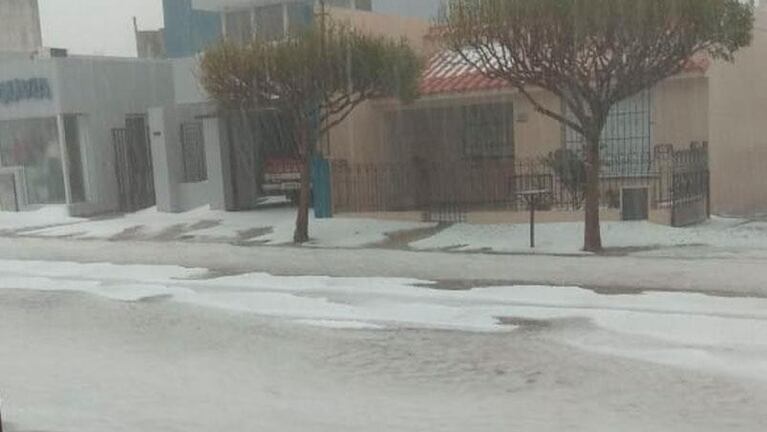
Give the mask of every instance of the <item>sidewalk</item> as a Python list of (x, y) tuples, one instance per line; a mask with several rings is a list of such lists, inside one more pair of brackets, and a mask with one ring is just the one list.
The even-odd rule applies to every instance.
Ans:
[[(58, 208), (45, 208), (37, 211), (21, 213), (0, 213), (0, 234), (5, 236), (123, 241), (175, 241), (248, 245), (292, 245), (295, 210), (289, 207), (272, 207), (248, 212), (223, 212), (202, 208), (180, 214), (162, 213), (149, 209), (131, 214), (93, 219), (69, 218)], [(581, 251), (583, 231), (583, 223), (549, 223), (536, 225), (537, 248), (529, 249), (529, 226), (525, 224), (460, 224), (442, 225), (431, 223), (348, 217), (342, 215), (332, 219), (310, 219), (310, 234), (312, 240), (303, 247), (344, 248), (374, 247), (426, 251), (472, 252), (511, 254), (584, 255)], [(715, 217), (703, 224), (684, 228), (676, 228), (644, 222), (602, 222), (603, 241), (608, 254), (670, 256), (685, 258), (744, 256), (767, 256), (767, 225), (765, 221)]]
[[(92, 219), (69, 218), (60, 209), (53, 207), (25, 213), (0, 213), (0, 236), (86, 240), (176, 242), (213, 244), (217, 243), (247, 246), (292, 246), (295, 210), (289, 207), (271, 207), (249, 212), (223, 212), (202, 208), (180, 214), (162, 213), (149, 209), (131, 214)], [(525, 224), (444, 224), (337, 216), (332, 219), (310, 219), (310, 240), (303, 248), (378, 248), (420, 251), (530, 255), (587, 256), (582, 250), (583, 223), (549, 223), (536, 225), (537, 248), (529, 249), (529, 226)], [(606, 254), (614, 256), (670, 257), (682, 259), (716, 258), (751, 259), (767, 259), (767, 221), (716, 217), (703, 224), (682, 229), (642, 222), (603, 222), (602, 231)]]

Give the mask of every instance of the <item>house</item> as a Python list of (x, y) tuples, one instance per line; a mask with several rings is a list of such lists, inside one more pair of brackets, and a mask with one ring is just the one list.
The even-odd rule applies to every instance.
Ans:
[(154, 203), (151, 176), (146, 118), (148, 107), (173, 101), (172, 70), (170, 63), (163, 61), (67, 55), (65, 50), (41, 49), (33, 53), (0, 53), (0, 181), (3, 185), (2, 210), (18, 210), (39, 205), (66, 205), (72, 215), (88, 215), (123, 209), (129, 210)]
[(41, 47), (40, 19), (36, 0), (0, 0), (0, 100), (0, 210), (20, 210), (41, 205), (65, 205), (72, 215), (87, 215), (120, 210), (130, 210), (155, 204), (146, 117), (148, 107), (171, 103), (174, 98), (172, 66), (168, 61), (69, 55), (66, 50)]
[[(580, 218), (578, 199), (559, 175), (541, 161), (558, 149), (580, 150), (580, 137), (557, 122), (537, 112), (527, 99), (500, 80), (489, 80), (452, 53), (436, 50), (430, 58), (421, 83), (422, 98), (408, 107), (387, 99), (372, 103), (351, 121), (332, 132), (325, 155), (334, 162), (334, 206), (337, 213), (375, 213), (389, 217), (420, 218), (427, 209), (430, 218), (482, 222), (507, 222), (527, 218), (515, 196), (521, 189), (549, 189), (550, 199), (543, 219), (566, 220)], [(738, 53), (733, 64), (701, 58), (691, 59), (684, 72), (615, 106), (603, 134), (603, 158), (606, 162), (601, 180), (604, 219), (649, 219), (662, 223), (680, 225), (699, 221), (710, 213), (722, 215), (747, 216), (767, 212), (767, 184), (762, 173), (767, 154), (767, 139), (762, 127), (767, 110), (767, 83), (763, 77), (767, 61), (767, 6), (761, 4), (756, 11), (756, 28), (752, 46)], [(563, 105), (555, 96), (538, 90), (535, 95), (549, 109), (562, 114)]]
[[(246, 128), (238, 115), (223, 115), (200, 86), (198, 69), (200, 48), (221, 39), (245, 42), (256, 36), (278, 40), (310, 24), (322, 11), (318, 0), (165, 0), (166, 22), (163, 31), (168, 55), (173, 66), (174, 102), (149, 109), (149, 115), (158, 210), (177, 212), (208, 204), (215, 209), (238, 210), (252, 208), (261, 200), (255, 164), (264, 164), (254, 149), (265, 146), (278, 118), (255, 119), (251, 124), (259, 125), (256, 131)], [(426, 36), (430, 27), (429, 22), (420, 19), (374, 13), (375, 2), (368, 0), (328, 0), (324, 11), (331, 19), (347, 23), (358, 30), (397, 38), (405, 37), (419, 50), (426, 50)], [(168, 7), (182, 13), (186, 24), (192, 21), (192, 36), (188, 39), (175, 36), (183, 29), (190, 30), (167, 13)], [(356, 124), (371, 115), (371, 103), (362, 106), (346, 121), (350, 124)], [(215, 37), (207, 33), (215, 28), (220, 33)], [(185, 39), (189, 45), (180, 46)]]

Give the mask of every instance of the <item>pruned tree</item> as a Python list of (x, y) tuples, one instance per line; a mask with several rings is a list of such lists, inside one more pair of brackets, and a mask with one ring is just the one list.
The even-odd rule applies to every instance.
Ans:
[[(754, 22), (754, 5), (752, 1), (730, 0), (453, 0), (442, 14), (444, 41), (464, 62), (490, 78), (504, 80), (526, 98), (541, 113), (556, 120), (581, 135), (584, 140), (584, 161), (586, 165), (584, 250), (598, 252), (602, 247), (599, 218), (600, 137), (611, 109), (617, 103), (684, 71), (689, 62), (700, 56), (716, 60), (732, 61), (737, 50), (750, 44)], [(537, 97), (536, 88), (557, 95), (565, 109), (559, 110), (544, 106)]]
[(308, 228), (311, 184), (310, 179), (310, 161), (316, 150), (316, 140), (345, 120), (359, 104), (371, 98), (392, 96), (409, 102), (417, 97), (421, 61), (405, 40), (392, 40), (358, 32), (348, 26), (323, 20), (321, 25), (313, 26), (280, 42), (255, 40), (243, 46), (224, 41), (206, 51), (201, 61), (201, 81), (205, 89), (222, 107), (243, 110), (276, 109), (288, 117), (302, 167), (297, 219), (294, 239), (296, 243), (303, 243), (309, 240)]

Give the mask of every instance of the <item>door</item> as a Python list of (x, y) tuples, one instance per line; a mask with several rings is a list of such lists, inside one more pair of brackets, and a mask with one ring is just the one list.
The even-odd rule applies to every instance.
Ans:
[(131, 212), (154, 206), (156, 202), (154, 186), (153, 169), (146, 117), (142, 116), (131, 116), (126, 119), (126, 127), (113, 129), (112, 134), (115, 153), (115, 162), (118, 188), (119, 210), (125, 212)]

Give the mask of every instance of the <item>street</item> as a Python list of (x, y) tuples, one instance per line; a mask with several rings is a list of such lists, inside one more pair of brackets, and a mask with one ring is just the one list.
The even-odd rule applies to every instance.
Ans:
[(601, 293), (573, 287), (537, 286), (493, 286), (468, 290), (446, 290), (425, 280), (374, 278), (285, 277), (175, 266), (0, 260), (0, 382), (7, 431), (44, 432), (123, 430), (405, 431), (576, 430), (584, 431), (643, 430), (706, 431), (736, 430), (759, 431), (767, 427), (763, 411), (767, 398), (767, 299), (722, 297), (683, 292)]

